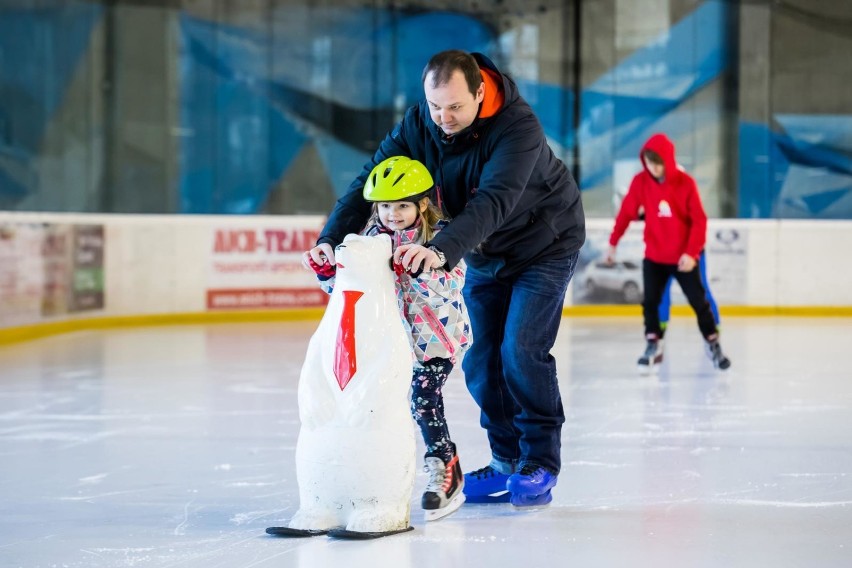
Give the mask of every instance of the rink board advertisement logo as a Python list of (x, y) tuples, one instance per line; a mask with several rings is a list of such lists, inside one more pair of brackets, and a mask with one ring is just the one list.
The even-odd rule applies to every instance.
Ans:
[(644, 254), (644, 243), (642, 237), (642, 228), (640, 223), (632, 223), (618, 244), (615, 263), (611, 265), (604, 261), (609, 242), (610, 229), (587, 227), (586, 240), (582, 248), (573, 280), (573, 304), (637, 304), (641, 302), (643, 293), (642, 262)]
[(45, 280), (44, 260), (42, 255), (45, 230), (44, 225), (33, 223), (22, 224), (12, 223), (0, 223), (0, 326), (22, 325), (40, 321), (42, 314), (42, 308)]
[(68, 313), (104, 309), (104, 225), (87, 225), (45, 224), (41, 252), (44, 269), (44, 278), (42, 304), (42, 316), (53, 316)]
[(68, 313), (104, 309), (104, 230), (102, 225), (80, 225), (45, 223), (0, 223), (0, 325), (21, 325), (41, 321), (44, 316), (58, 316)]
[[(641, 304), (644, 294), (642, 268), (645, 247), (643, 237), (644, 222), (632, 222), (617, 246), (616, 262), (610, 265), (604, 261), (612, 226), (587, 227), (586, 241), (581, 250), (577, 268), (573, 280), (573, 304)], [(743, 228), (722, 227), (708, 229), (705, 247), (706, 257), (707, 277), (714, 299), (718, 304), (731, 305), (746, 305), (747, 289), (748, 230)], [(686, 299), (678, 285), (672, 285), (671, 290), (671, 304), (686, 305)]]
[(71, 255), (70, 290), (69, 307), (70, 311), (78, 311), (98, 309), (103, 309), (104, 305), (104, 228), (100, 225), (81, 225), (74, 227)]
[(302, 307), (321, 306), (327, 303), (328, 297), (318, 286), (315, 276), (301, 265), (301, 254), (315, 244), (321, 228), (313, 226), (306, 227), (264, 228), (222, 227), (212, 229), (206, 300), (207, 310)]

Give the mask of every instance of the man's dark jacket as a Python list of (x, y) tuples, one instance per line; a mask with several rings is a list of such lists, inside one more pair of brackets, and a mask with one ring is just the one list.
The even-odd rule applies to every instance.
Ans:
[(481, 54), (473, 53), (479, 66), (494, 71), (503, 82), (504, 106), (490, 118), (477, 118), (470, 127), (448, 138), (432, 120), (426, 100), (409, 108), (401, 122), (386, 136), (372, 160), (337, 203), (318, 241), (337, 246), (346, 234), (359, 232), (369, 219), (371, 204), (361, 196), (365, 181), (374, 166), (387, 157), (404, 155), (421, 161), (434, 176), (438, 201), (452, 221), (429, 242), (445, 253), (449, 267), (464, 257), (469, 266), (504, 278), (512, 276), (537, 261), (564, 257), (579, 250), (585, 240), (585, 219), (579, 190), (570, 172), (549, 148), (541, 124), (510, 78), (499, 73), (492, 62)]

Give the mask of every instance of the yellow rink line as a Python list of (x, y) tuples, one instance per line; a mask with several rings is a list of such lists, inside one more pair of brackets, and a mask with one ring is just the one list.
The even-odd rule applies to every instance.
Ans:
[(203, 324), (278, 321), (298, 321), (317, 320), (321, 318), (324, 307), (315, 308), (298, 308), (275, 310), (254, 310), (227, 312), (193, 312), (183, 313), (93, 317), (41, 323), (23, 326), (0, 329), (0, 345), (20, 342), (63, 333), (86, 330), (163, 325), (188, 324)]
[[(779, 316), (790, 317), (852, 317), (852, 306), (797, 306), (789, 307), (767, 306), (723, 306), (719, 308), (721, 317), (775, 317)], [(567, 307), (563, 309), (563, 315), (570, 316), (608, 317), (617, 316), (642, 316), (642, 309), (640, 305), (601, 305), (588, 304)], [(675, 317), (695, 317), (692, 309), (687, 305), (679, 305), (671, 307), (671, 315)]]
[[(81, 318), (0, 329), (0, 345), (9, 344), (75, 331), (160, 325), (230, 323), (276, 321), (307, 321), (320, 319), (325, 307), (225, 312), (203, 312), (115, 316)], [(745, 306), (725, 306), (720, 309), (722, 317), (758, 317), (762, 316), (807, 317), (852, 317), (852, 306), (803, 307)], [(563, 308), (563, 315), (567, 317), (641, 317), (641, 307), (637, 305), (580, 305)], [(689, 306), (672, 306), (672, 317), (693, 316)]]

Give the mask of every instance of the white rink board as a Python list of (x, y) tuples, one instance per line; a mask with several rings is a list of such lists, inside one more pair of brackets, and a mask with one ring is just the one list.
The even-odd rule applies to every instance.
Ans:
[[(213, 309), (207, 294), (213, 290), (235, 290), (262, 303), (250, 305), (235, 298), (229, 309), (294, 307), (317, 304), (317, 288), (311, 273), (298, 267), (298, 250), (320, 230), (325, 220), (320, 216), (206, 216), (57, 214), (0, 212), (0, 268), (4, 274), (0, 286), (0, 328), (87, 317), (198, 313)], [(735, 291), (736, 299), (726, 304), (723, 294), (719, 304), (761, 307), (852, 307), (852, 267), (840, 261), (852, 247), (852, 221), (830, 221), (710, 219), (707, 235), (733, 230), (743, 237), (744, 258), (731, 265), (712, 250), (708, 237), (708, 263), (714, 289)], [(31, 278), (38, 262), (13, 245), (41, 224), (103, 226), (103, 309), (61, 313), (37, 313), (38, 281)], [(234, 250), (216, 250), (217, 232), (235, 231)], [(608, 234), (614, 222), (610, 219), (588, 219), (589, 233)], [(257, 242), (253, 250), (239, 250), (247, 244), (240, 234), (255, 234)], [(637, 224), (630, 231), (641, 235), (641, 225)], [(566, 297), (566, 305), (573, 303), (571, 292)], [(263, 304), (263, 293), (273, 299)]]

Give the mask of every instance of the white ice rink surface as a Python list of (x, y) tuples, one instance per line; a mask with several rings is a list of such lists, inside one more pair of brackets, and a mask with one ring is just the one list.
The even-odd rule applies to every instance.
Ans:
[[(298, 423), (295, 395), (298, 375), (307, 342), (317, 322), (152, 327), (73, 333), (0, 348), (0, 566), (5, 567), (417, 567), (769, 567), (852, 567), (852, 319), (726, 318), (722, 344), (734, 363), (727, 373), (714, 370), (705, 356), (694, 320), (674, 319), (667, 338), (666, 360), (656, 376), (639, 377), (633, 364), (644, 347), (638, 318), (564, 319), (555, 350), (567, 420), (563, 432), (563, 469), (550, 507), (523, 511), (508, 505), (466, 505), (446, 520), (424, 524), (418, 501), (427, 477), (420, 471), (412, 500), (414, 531), (373, 541), (274, 538), (263, 534), (267, 526), (285, 524), (298, 505), (294, 460)], [(476, 410), (457, 369), (445, 393), (450, 428), (466, 471), (485, 465), (489, 455)]]

